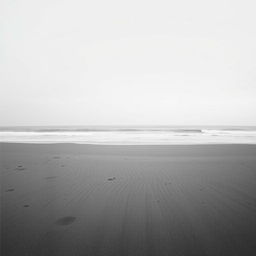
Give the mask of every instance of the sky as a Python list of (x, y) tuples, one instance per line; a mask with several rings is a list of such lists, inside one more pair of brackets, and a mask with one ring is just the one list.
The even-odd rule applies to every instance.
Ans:
[(108, 0), (43, 0), (1, 0), (0, 8), (0, 126), (27, 125), (256, 125), (256, 17), (255, 12), (256, 4), (255, 0), (175, 0), (132, 0), (128, 1)]

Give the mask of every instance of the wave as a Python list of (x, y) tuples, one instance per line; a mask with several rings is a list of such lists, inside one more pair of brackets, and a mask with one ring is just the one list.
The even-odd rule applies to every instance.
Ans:
[(171, 133), (169, 132), (178, 133), (219, 133), (250, 132), (256, 132), (256, 127), (253, 126), (249, 127), (248, 126), (242, 127), (190, 127), (162, 126), (153, 127), (149, 126), (143, 127), (130, 127), (108, 126), (88, 126), (84, 127), (76, 126), (51, 126), (47, 127), (37, 126), (18, 126), (14, 127), (0, 127), (0, 132), (23, 132), (46, 133), (50, 133), (83, 132), (166, 132)]
[(48, 127), (44, 128), (38, 127), (0, 127), (0, 131), (5, 132), (40, 132), (38, 133), (45, 132), (98, 132), (96, 131), (103, 132), (111, 132), (115, 131), (126, 132), (152, 132), (150, 131), (157, 132), (190, 132), (201, 133), (202, 129), (180, 128), (170, 128), (156, 127), (158, 128), (150, 127), (137, 127), (133, 128), (119, 127), (88, 127), (84, 128), (68, 127), (60, 127), (56, 128)]
[(110, 127), (112, 128), (99, 127), (87, 128), (67, 127), (56, 128), (48, 127), (44, 128), (40, 127), (35, 128), (33, 127), (26, 128), (22, 127), (22, 129), (15, 127), (15, 129), (4, 129), (0, 130), (0, 142), (19, 142), (52, 143), (60, 143), (64, 142), (71, 143), (100, 144), (184, 144), (217, 143), (251, 143), (256, 144), (256, 129), (214, 129), (184, 128), (162, 127), (158, 128), (145, 127), (137, 128)]
[(241, 131), (256, 130), (256, 128), (250, 127), (229, 127), (185, 127), (161, 126), (153, 127), (149, 126), (145, 127), (122, 127), (116, 126), (118, 127), (112, 126), (89, 126), (85, 127), (75, 126), (63, 126), (59, 127), (52, 126), (48, 127), (36, 126), (32, 126), (28, 127), (28, 126), (22, 127), (19, 126), (15, 127), (0, 127), (0, 132), (36, 132), (40, 133), (45, 132), (54, 132), (52, 133), (61, 132), (111, 132), (115, 131), (126, 132), (164, 132), (187, 133), (202, 133), (206, 131)]

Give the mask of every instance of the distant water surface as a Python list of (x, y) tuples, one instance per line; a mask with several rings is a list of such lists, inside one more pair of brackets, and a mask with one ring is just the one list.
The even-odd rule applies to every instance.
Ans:
[(256, 144), (256, 127), (250, 126), (243, 127), (239, 126), (166, 126), (147, 126), (143, 127), (129, 126), (124, 127), (118, 126), (36, 126), (27, 126), (20, 127), (0, 127), (0, 142), (11, 142), (34, 143), (73, 143), (90, 144), (123, 145), (147, 145), (151, 144), (155, 145), (182, 144)]

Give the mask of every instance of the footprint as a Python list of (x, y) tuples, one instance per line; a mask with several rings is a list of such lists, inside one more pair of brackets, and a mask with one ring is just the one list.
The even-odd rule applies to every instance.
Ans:
[(206, 256), (206, 254), (200, 254), (202, 253), (198, 254), (188, 254), (188, 256)]
[(67, 216), (62, 218), (61, 218), (56, 221), (55, 224), (60, 226), (64, 226), (69, 225), (72, 223), (76, 220), (76, 218), (72, 216)]
[(27, 204), (23, 205), (23, 207), (28, 208), (29, 206), (30, 205)]
[(13, 189), (12, 187), (11, 189), (7, 189), (6, 192), (11, 192), (15, 190)]
[(108, 181), (112, 181), (116, 179), (115, 177), (110, 177), (112, 178), (108, 178)]
[(20, 171), (25, 170), (27, 169), (21, 165), (20, 165), (18, 166), (17, 166), (16, 170)]
[(56, 176), (49, 176), (44, 178), (47, 180), (50, 180), (55, 179), (58, 177)]

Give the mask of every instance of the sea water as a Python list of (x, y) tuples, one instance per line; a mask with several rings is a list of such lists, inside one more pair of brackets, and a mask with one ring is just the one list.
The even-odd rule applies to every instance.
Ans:
[(164, 145), (187, 144), (256, 144), (256, 127), (246, 127), (194, 126), (158, 126), (160, 127), (152, 126), (140, 127), (128, 126), (124, 127), (116, 126), (70, 126), (26, 127), (0, 127), (0, 142), (38, 143), (70, 143), (93, 144), (118, 145)]

